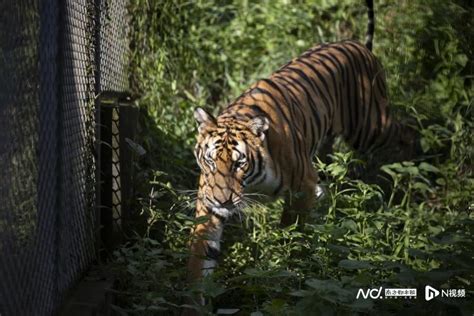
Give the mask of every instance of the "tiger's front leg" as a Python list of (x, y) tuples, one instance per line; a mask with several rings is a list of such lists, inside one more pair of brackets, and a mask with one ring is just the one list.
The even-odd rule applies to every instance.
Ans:
[[(190, 255), (187, 267), (187, 276), (189, 284), (194, 284), (206, 276), (212, 273), (217, 264), (217, 258), (220, 252), (220, 241), (224, 224), (218, 217), (209, 213), (199, 198), (196, 204), (196, 219), (204, 217), (209, 218), (204, 222), (198, 222), (193, 229), (191, 233), (190, 244)], [(204, 305), (205, 301), (202, 295), (187, 298), (187, 305)], [(198, 311), (191, 308), (185, 308), (182, 312), (181, 316), (201, 315)]]
[[(301, 183), (299, 188), (290, 191), (285, 194), (285, 201), (284, 208), (280, 224), (284, 227), (286, 227), (297, 222), (299, 227), (303, 227), (306, 220), (311, 209), (315, 204), (317, 197), (321, 195), (320, 188), (317, 184), (319, 179), (316, 170), (312, 169), (312, 171), (305, 179), (301, 179)], [(311, 167), (310, 163), (308, 163), (308, 167)]]
[(220, 252), (220, 241), (224, 225), (222, 221), (214, 215), (209, 213), (200, 200), (198, 200), (196, 207), (196, 218), (207, 216), (208, 220), (203, 223), (196, 224), (191, 234), (190, 249), (190, 257), (188, 263), (188, 280), (192, 283), (197, 281), (203, 277), (210, 274), (217, 265), (217, 258)]

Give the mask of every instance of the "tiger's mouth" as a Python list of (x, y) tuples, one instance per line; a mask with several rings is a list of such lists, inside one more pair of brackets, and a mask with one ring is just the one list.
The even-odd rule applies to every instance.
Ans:
[(216, 207), (212, 207), (211, 210), (211, 211), (213, 214), (223, 218), (226, 219), (230, 218), (235, 212), (236, 208), (229, 209), (229, 208)]
[(229, 218), (236, 213), (237, 213), (240, 208), (241, 200), (240, 198), (235, 199), (235, 198), (226, 202), (222, 203), (213, 200), (207, 197), (205, 197), (205, 204), (208, 210), (213, 214), (224, 219), (228, 219)]

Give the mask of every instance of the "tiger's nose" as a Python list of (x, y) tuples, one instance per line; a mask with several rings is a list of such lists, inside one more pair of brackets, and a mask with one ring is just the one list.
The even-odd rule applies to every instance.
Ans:
[(232, 194), (227, 200), (223, 201), (216, 199), (217, 200), (215, 201), (219, 203), (221, 207), (231, 209), (237, 207), (237, 206), (241, 201), (241, 197), (236, 194)]
[(230, 198), (224, 201), (222, 201), (218, 199), (215, 200), (220, 204), (221, 207), (226, 208), (232, 208), (234, 207), (234, 203), (232, 197), (230, 197)]

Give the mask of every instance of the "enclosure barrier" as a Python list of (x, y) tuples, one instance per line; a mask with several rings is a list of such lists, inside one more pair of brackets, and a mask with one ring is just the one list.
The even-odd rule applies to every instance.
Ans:
[[(104, 231), (118, 229), (107, 227), (110, 223), (101, 218), (110, 211), (116, 219), (122, 217), (124, 196), (120, 170), (126, 169), (120, 159), (121, 136), (118, 122), (125, 119), (119, 114), (123, 111), (117, 108), (108, 121), (102, 106), (105, 95), (122, 95), (128, 90), (127, 59), (127, 27), (126, 0), (6, 0), (0, 2), (0, 248), (0, 315), (54, 315), (69, 291), (98, 256)], [(116, 124), (112, 131), (115, 138), (108, 143), (102, 138), (110, 124)], [(104, 145), (115, 146), (115, 152), (105, 159), (103, 149)], [(103, 204), (111, 194), (110, 204)], [(121, 98), (115, 104), (124, 104)]]

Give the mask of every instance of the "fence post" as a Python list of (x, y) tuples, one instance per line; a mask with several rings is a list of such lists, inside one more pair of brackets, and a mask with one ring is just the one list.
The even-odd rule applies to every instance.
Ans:
[(131, 97), (128, 93), (111, 91), (102, 91), (97, 98), (98, 102), (99, 132), (97, 140), (98, 144), (99, 159), (97, 160), (100, 179), (100, 222), (102, 227), (101, 238), (103, 245), (107, 251), (111, 249), (122, 241), (124, 225), (128, 218), (130, 211), (127, 207), (127, 199), (131, 198), (129, 180), (131, 173), (131, 153), (125, 149), (127, 147), (125, 140), (128, 137), (132, 138), (136, 120), (134, 119), (136, 111), (132, 105)]

